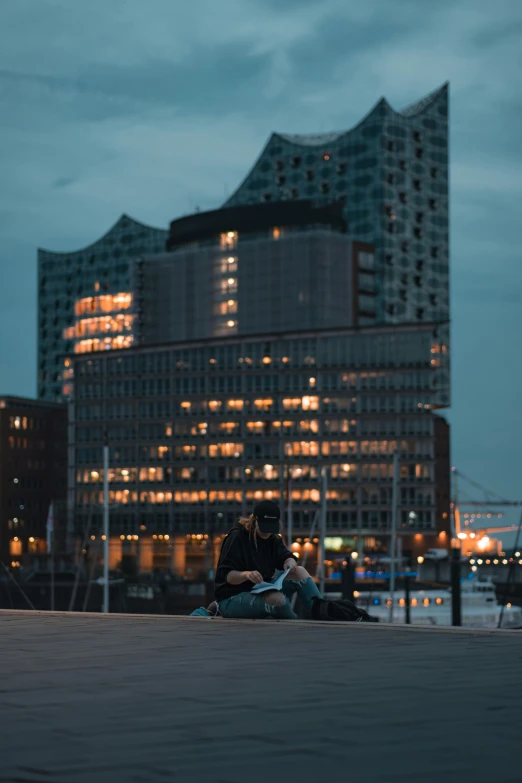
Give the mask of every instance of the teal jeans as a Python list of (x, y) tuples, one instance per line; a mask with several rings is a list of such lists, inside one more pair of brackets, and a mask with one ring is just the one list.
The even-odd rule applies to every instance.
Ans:
[(248, 591), (242, 592), (229, 598), (219, 601), (219, 612), (224, 618), (235, 619), (263, 619), (267, 618), (280, 619), (298, 619), (298, 615), (293, 611), (290, 600), (293, 595), (297, 594), (304, 608), (306, 617), (310, 616), (313, 597), (322, 597), (312, 578), (309, 577), (300, 581), (287, 579), (284, 582), (282, 592), (286, 598), (285, 603), (280, 606), (272, 606), (264, 601), (264, 593), (254, 594)]

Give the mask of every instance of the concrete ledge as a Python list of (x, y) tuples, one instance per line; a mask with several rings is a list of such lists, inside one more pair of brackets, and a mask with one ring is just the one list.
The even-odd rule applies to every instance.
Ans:
[(113, 620), (156, 622), (187, 622), (191, 624), (197, 621), (218, 623), (225, 626), (231, 625), (280, 626), (302, 627), (356, 629), (364, 628), (373, 632), (390, 631), (439, 634), (457, 634), (471, 636), (505, 635), (522, 637), (522, 629), (500, 629), (442, 626), (429, 626), (381, 623), (364, 623), (333, 621), (326, 622), (311, 620), (276, 620), (272, 619), (258, 620), (193, 617), (185, 615), (162, 615), (119, 613), (112, 613), (106, 614), (94, 612), (56, 612), (36, 610), (20, 610), (0, 609), (0, 622), (5, 616), (20, 617), (33, 616), (48, 617), (75, 618), (81, 620), (81, 618), (98, 619), (102, 622)]

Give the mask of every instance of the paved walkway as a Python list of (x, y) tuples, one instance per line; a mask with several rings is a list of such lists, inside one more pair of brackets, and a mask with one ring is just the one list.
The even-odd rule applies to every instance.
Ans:
[(263, 621), (230, 621), (172, 617), (60, 614), (2, 611), (0, 615), (0, 783), (22, 783), (266, 783), (293, 782), (436, 783), (519, 783), (521, 779), (522, 632), (475, 632), (362, 625)]

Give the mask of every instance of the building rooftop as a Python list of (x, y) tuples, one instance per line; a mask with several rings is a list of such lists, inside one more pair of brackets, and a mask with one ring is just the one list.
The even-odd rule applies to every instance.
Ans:
[(113, 236), (123, 231), (131, 229), (138, 230), (143, 230), (167, 237), (167, 228), (150, 226), (123, 213), (109, 229), (100, 237), (91, 243), (83, 247), (68, 251), (54, 251), (39, 247), (38, 252), (44, 261), (50, 258), (54, 258), (61, 256), (67, 256), (71, 257), (84, 254), (88, 251), (93, 251), (100, 247)]
[(33, 398), (22, 397), (13, 395), (0, 395), (0, 409), (20, 409), (24, 408), (31, 409), (61, 409), (66, 410), (64, 403), (60, 403)]
[[(293, 133), (273, 132), (250, 170), (239, 186), (225, 202), (225, 207), (248, 202), (255, 203), (259, 202), (259, 190), (268, 188), (271, 195), (272, 201), (279, 200), (285, 189), (280, 187), (272, 194), (267, 181), (266, 172), (271, 169), (272, 157), (279, 158), (287, 154), (300, 156), (301, 154), (317, 152), (321, 149), (329, 153), (345, 149), (344, 155), (349, 154), (352, 158), (352, 168), (359, 153), (349, 152), (349, 141), (355, 141), (362, 131), (363, 136), (372, 137), (373, 133), (371, 126), (377, 124), (386, 117), (392, 125), (396, 121), (410, 123), (416, 122), (432, 113), (447, 122), (447, 106), (449, 95), (449, 83), (446, 82), (425, 96), (401, 110), (395, 110), (385, 97), (380, 98), (366, 115), (352, 127), (343, 130), (318, 133)], [(268, 169), (262, 166), (268, 163)], [(261, 181), (267, 183), (260, 186)], [(434, 127), (432, 122), (429, 127)], [(437, 114), (439, 108), (441, 113)]]
[(265, 230), (276, 227), (301, 226), (311, 226), (320, 225), (333, 228), (342, 232), (346, 232), (346, 223), (343, 217), (343, 207), (341, 201), (318, 204), (309, 199), (300, 200), (280, 201), (250, 205), (242, 205), (198, 213), (179, 218), (171, 222), (167, 249), (171, 250), (188, 243), (211, 238), (217, 240), (222, 232), (238, 232), (242, 235)]
[(522, 631), (495, 632), (331, 623), (217, 620), (163, 616), (111, 615), (18, 612), (0, 611), (3, 726), (1, 745), (2, 780), (30, 783), (116, 783), (170, 781), (206, 783), (265, 783), (269, 781), (367, 780), (373, 783), (445, 782), (504, 783), (519, 781), (519, 709), (522, 693), (519, 665)]

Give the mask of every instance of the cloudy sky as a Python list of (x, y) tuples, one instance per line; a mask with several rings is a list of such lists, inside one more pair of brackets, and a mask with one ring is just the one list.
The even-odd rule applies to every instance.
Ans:
[(318, 132), (349, 128), (384, 94), (396, 109), (411, 103), (449, 79), (451, 86), (451, 196), (453, 359), (452, 460), (461, 470), (505, 496), (522, 499), (522, 304), (521, 213), (522, 193), (521, 100), (522, 4), (517, 0), (281, 0), (109, 0), (1, 0), (0, 11), (1, 190), (0, 195), (0, 392), (34, 396), (36, 389), (36, 247), (71, 251), (95, 240), (124, 212), (150, 225), (166, 226), (168, 221), (195, 208), (214, 208), (240, 183), (271, 131)]

